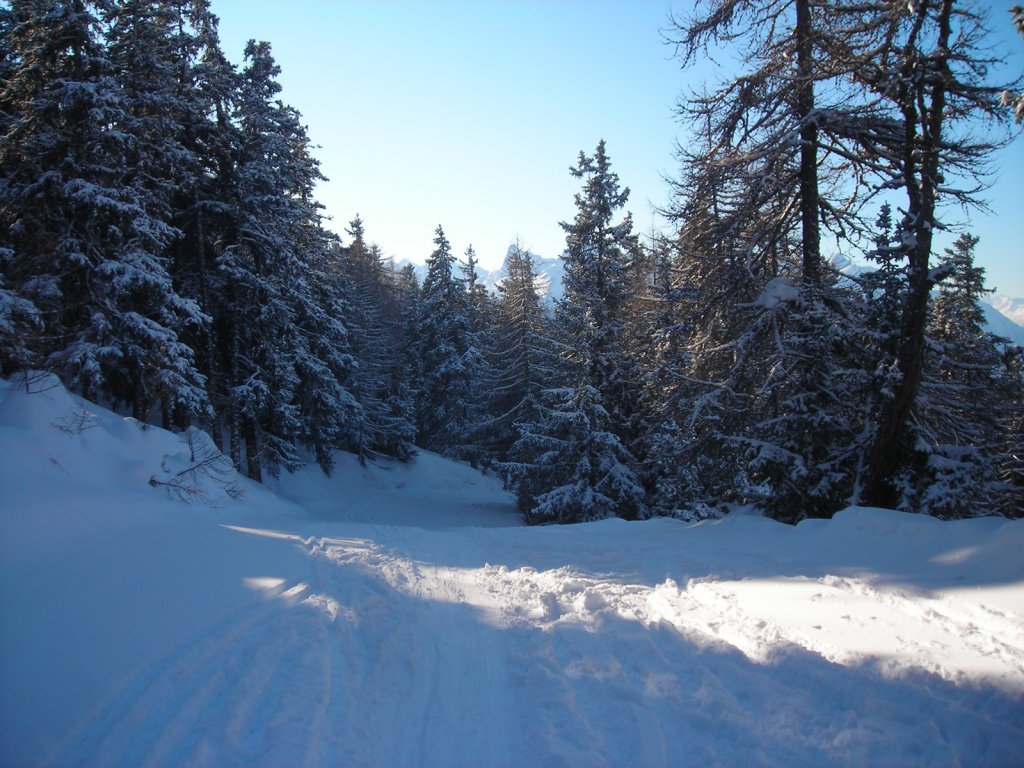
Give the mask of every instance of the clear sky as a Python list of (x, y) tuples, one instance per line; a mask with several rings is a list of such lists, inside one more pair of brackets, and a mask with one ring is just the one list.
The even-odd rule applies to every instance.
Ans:
[[(441, 223), (458, 256), (472, 243), (483, 266), (498, 267), (510, 243), (517, 241), (539, 255), (557, 256), (565, 245), (559, 221), (572, 220), (578, 182), (568, 173), (582, 149), (591, 154), (602, 137), (621, 182), (632, 190), (630, 206), (637, 231), (646, 234), (661, 223), (652, 210), (669, 199), (664, 176), (676, 176), (675, 144), (687, 142), (687, 130), (673, 119), (673, 106), (686, 89), (716, 75), (710, 66), (684, 73), (662, 40), (671, 10), (686, 14), (692, 3), (661, 0), (475, 0), (212, 0), (227, 57), (240, 64), (246, 39), (268, 40), (282, 71), (283, 99), (302, 113), (328, 181), (317, 193), (339, 233), (357, 212), (365, 221), (368, 237), (397, 259), (423, 260), (432, 252), (435, 227)], [(977, 256), (997, 292), (1024, 298), (1024, 137), (997, 156), (995, 184), (987, 193), (992, 214), (970, 213), (971, 230), (981, 237)], [(1024, 73), (1024, 40), (1014, 32), (1001, 0), (992, 0), (994, 26), (1010, 72)]]

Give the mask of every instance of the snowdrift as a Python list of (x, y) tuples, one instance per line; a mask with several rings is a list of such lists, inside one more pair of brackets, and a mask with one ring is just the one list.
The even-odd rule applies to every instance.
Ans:
[(0, 763), (7, 765), (383, 766), (1024, 765), (1024, 522), (984, 519), (949, 522), (873, 509), (853, 509), (791, 528), (751, 515), (692, 525), (672, 520), (534, 529), (519, 527), (513, 501), (494, 478), (423, 452), (412, 465), (366, 465), (342, 455), (332, 479), (311, 468), (258, 487), (219, 466), (203, 435), (179, 436), (141, 425), (70, 396), (52, 381), (0, 383)]

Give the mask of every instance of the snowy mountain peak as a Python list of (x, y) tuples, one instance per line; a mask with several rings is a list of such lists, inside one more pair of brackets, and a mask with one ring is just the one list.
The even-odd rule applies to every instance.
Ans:
[[(536, 279), (535, 284), (542, 301), (556, 301), (562, 297), (563, 293), (562, 285), (563, 267), (563, 262), (560, 257), (550, 258), (544, 257), (524, 249), (524, 253), (528, 253), (531, 258)], [(510, 244), (500, 269), (488, 272), (481, 276), (481, 280), (491, 292), (496, 292), (499, 284), (507, 275), (507, 269), (508, 261), (516, 246)]]
[(1015, 299), (1004, 296), (996, 296), (990, 301), (983, 301), (982, 306), (985, 312), (987, 330), (996, 335), (1007, 339), (1016, 344), (1024, 346), (1024, 299)]
[(1018, 325), (1024, 327), (1024, 298), (1013, 298), (1002, 295), (998, 295), (992, 297), (989, 303), (1000, 313), (1011, 320)]
[[(562, 286), (563, 264), (561, 257), (548, 258), (526, 251), (530, 254), (536, 278), (536, 285), (542, 301), (556, 301), (563, 296)], [(510, 245), (499, 269), (479, 271), (479, 281), (491, 292), (496, 294), (498, 285), (507, 275), (508, 259), (516, 245)], [(401, 269), (407, 265), (412, 265), (418, 280), (422, 283), (427, 273), (426, 265), (413, 262), (406, 258), (394, 264), (396, 269)]]

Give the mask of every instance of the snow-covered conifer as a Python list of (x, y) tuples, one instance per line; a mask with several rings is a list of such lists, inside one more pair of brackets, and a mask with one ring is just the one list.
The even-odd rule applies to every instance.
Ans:
[(427, 273), (420, 292), (420, 316), (418, 329), (418, 344), (422, 377), (418, 406), (418, 445), (451, 456), (457, 455), (469, 423), (469, 401), (472, 381), (468, 354), (470, 349), (465, 284), (452, 272), (456, 261), (443, 229), (438, 225), (434, 240), (436, 248), (427, 260)]
[(22, 349), (32, 362), (59, 373), (67, 384), (89, 397), (113, 399), (129, 406), (137, 417), (145, 419), (157, 404), (166, 412), (199, 414), (207, 407), (202, 377), (195, 368), (192, 350), (180, 340), (183, 330), (206, 321), (196, 303), (176, 292), (168, 272), (166, 249), (177, 233), (168, 223), (162, 190), (134, 172), (134, 151), (147, 137), (140, 134), (128, 98), (102, 45), (100, 25), (91, 4), (78, 0), (50, 3), (15, 2), (11, 6), (9, 38), (4, 44), (16, 64), (5, 75), (1, 98), (6, 130), (0, 151), (2, 243), (11, 256), (5, 260), (4, 283), (18, 313), (40, 319), (43, 330)]
[(630, 190), (621, 187), (601, 140), (593, 157), (582, 153), (571, 173), (583, 182), (576, 199), (577, 214), (573, 222), (562, 224), (566, 237), (564, 296), (556, 308), (562, 370), (559, 385), (544, 390), (538, 420), (520, 425), (520, 437), (510, 453), (517, 466), (520, 502), (528, 523), (575, 522), (613, 516), (636, 518), (648, 515), (645, 494), (637, 476), (638, 462), (628, 448), (635, 436), (638, 387), (637, 367), (625, 347), (626, 309), (630, 300), (629, 266), (639, 255), (639, 244), (629, 214), (616, 223), (615, 218), (626, 202)]

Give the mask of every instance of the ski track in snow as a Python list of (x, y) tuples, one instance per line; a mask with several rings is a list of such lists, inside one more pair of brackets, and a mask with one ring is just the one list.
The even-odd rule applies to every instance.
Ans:
[(512, 502), (493, 479), (424, 453), (413, 466), (364, 467), (344, 459), (330, 481), (311, 470), (280, 482), (277, 496), (253, 485), (246, 500), (216, 512), (168, 501), (146, 481), (181, 464), (177, 438), (98, 411), (93, 428), (76, 438), (49, 426), (75, 403), (20, 399), (0, 385), (0, 555), (0, 673), (0, 764), (71, 766), (444, 766), (1024, 766), (1024, 522), (981, 520), (950, 523), (861, 508), (793, 528), (744, 515), (694, 526), (666, 519), (633, 524), (615, 520), (569, 528), (526, 529), (516, 526)]
[[(1020, 618), (948, 595), (925, 597), (847, 577), (722, 580), (710, 577), (653, 583), (566, 567), (446, 564), (479, 560), (481, 542), (501, 552), (500, 536), (519, 538), (524, 532), (508, 531), (487, 538), (472, 529), (439, 533), (378, 526), (354, 536), (308, 536), (236, 529), (240, 535), (272, 536), (302, 551), (309, 567), (305, 581), (252, 580), (257, 597), (138, 674), (52, 756), (54, 765), (226, 766), (233, 765), (740, 765), (755, 753), (763, 765), (958, 765), (964, 754), (980, 754), (978, 765), (1010, 765), (1020, 755), (1024, 645)], [(833, 628), (859, 626), (877, 647), (880, 633), (893, 647), (889, 658), (860, 657)], [(804, 627), (789, 614), (811, 616)], [(772, 589), (785, 594), (781, 610)]]

